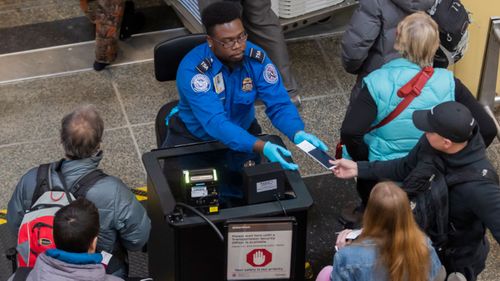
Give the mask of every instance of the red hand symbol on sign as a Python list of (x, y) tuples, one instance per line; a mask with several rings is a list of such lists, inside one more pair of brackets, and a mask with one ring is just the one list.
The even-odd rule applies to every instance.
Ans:
[(251, 251), (250, 251), (246, 256), (247, 263), (254, 267), (263, 267), (269, 264), (272, 260), (272, 253), (265, 249), (255, 249)]

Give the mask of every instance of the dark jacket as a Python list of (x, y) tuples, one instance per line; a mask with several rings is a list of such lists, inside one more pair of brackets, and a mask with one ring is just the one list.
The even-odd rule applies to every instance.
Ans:
[(397, 24), (405, 17), (410, 14), (417, 11), (425, 11), (432, 7), (434, 0), (359, 0), (359, 6), (352, 15), (350, 22), (342, 39), (342, 62), (346, 71), (353, 74), (358, 74), (362, 77), (393, 59), (401, 56), (394, 48)]
[[(113, 176), (109, 176), (98, 181), (88, 192), (86, 198), (95, 204), (99, 212), (100, 222), (100, 226), (99, 235), (97, 243), (97, 250), (112, 253), (119, 245), (129, 250), (134, 251), (140, 250), (148, 241), (150, 229), (150, 220), (144, 208), (136, 199), (128, 187), (119, 179)], [(18, 184), (9, 202), (7, 218), (9, 227), (17, 233), (17, 231), (24, 216), (25, 211), (30, 209), (32, 197), (36, 184), (37, 168), (33, 168), (23, 175)], [(79, 160), (64, 161), (62, 168), (62, 172), (65, 177), (68, 188), (72, 186), (74, 182), (82, 176), (96, 169), (102, 159), (102, 155)], [(61, 186), (59, 178), (54, 169), (56, 165), (52, 165), (52, 181), (54, 186)]]
[(351, 92), (351, 102), (357, 97), (361, 89), (362, 80), (366, 75), (390, 61), (401, 56), (394, 48), (397, 24), (405, 17), (410, 14), (417, 11), (425, 11), (432, 7), (434, 0), (359, 0), (359, 6), (352, 15), (350, 22), (343, 36), (341, 44), (342, 48), (342, 63), (345, 70), (350, 73), (358, 75), (357, 80)]
[[(484, 269), (486, 259), (489, 249), (487, 240), (485, 236), (486, 228), (490, 229), (496, 241), (500, 243), (500, 188), (494, 181), (468, 181), (457, 184), (449, 189), (449, 222), (453, 226), (449, 238), (448, 247), (452, 252), (448, 258), (443, 262), (448, 272), (457, 271), (464, 273), (468, 280), (475, 280), (476, 276)], [(420, 163), (427, 162), (434, 157), (438, 157), (443, 161), (445, 168), (444, 172), (447, 176), (456, 175), (458, 171), (482, 171), (486, 169), (496, 171), (485, 155), (485, 146), (476, 126), (473, 135), (465, 148), (454, 154), (446, 154), (432, 148), (424, 135), (406, 157), (388, 161), (372, 162), (358, 162), (358, 177), (375, 180), (386, 178), (396, 181), (403, 181), (408, 174)]]

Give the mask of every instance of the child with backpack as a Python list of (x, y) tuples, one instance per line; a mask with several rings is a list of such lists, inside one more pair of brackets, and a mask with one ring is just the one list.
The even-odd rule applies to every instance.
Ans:
[(80, 198), (61, 208), (55, 213), (53, 225), (53, 235), (55, 243), (55, 248), (47, 250), (46, 252), (39, 255), (32, 271), (20, 270), (11, 277), (8, 281), (21, 280), (38, 281), (45, 280), (56, 281), (77, 280), (110, 281), (123, 279), (110, 275), (106, 274), (104, 265), (102, 264), (103, 258), (103, 254), (95, 252), (99, 230), (99, 214), (97, 209), (93, 203), (84, 198)]
[(18, 261), (20, 266), (33, 266), (36, 256), (46, 250), (55, 247), (51, 237), (51, 222), (56, 211), (74, 198), (83, 197), (92, 202), (98, 209), (101, 217), (100, 222), (99, 238), (97, 242), (97, 252), (105, 251), (114, 255), (106, 269), (108, 273), (124, 278), (128, 276), (128, 251), (140, 251), (149, 239), (150, 221), (144, 208), (127, 186), (120, 179), (103, 173), (99, 168), (100, 163), (103, 158), (102, 141), (104, 130), (104, 122), (94, 105), (81, 105), (61, 119), (60, 142), (64, 152), (64, 158), (59, 161), (33, 168), (26, 172), (20, 179), (8, 204), (7, 224), (14, 232), (18, 233)]
[[(68, 189), (64, 176), (61, 172), (63, 160), (56, 163), (43, 164), (38, 167), (37, 172), (37, 180), (31, 203), (30, 209), (24, 216), (19, 228), (17, 240), (18, 265), (22, 267), (33, 267), (35, 263), (37, 256), (47, 250), (55, 247), (53, 231), (54, 214), (61, 208), (69, 204), (77, 198), (85, 198), (88, 191), (98, 180), (108, 176), (98, 169), (91, 172), (77, 180), (72, 188)], [(53, 165), (57, 166), (54, 169), (61, 180), (62, 187), (54, 186), (50, 179)]]

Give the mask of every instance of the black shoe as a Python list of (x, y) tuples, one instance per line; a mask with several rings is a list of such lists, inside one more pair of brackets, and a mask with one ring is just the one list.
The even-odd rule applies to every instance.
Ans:
[(300, 107), (302, 103), (300, 95), (297, 94), (290, 98), (291, 102), (297, 107)]
[(93, 65), (94, 70), (96, 71), (100, 71), (104, 69), (105, 67), (109, 65), (109, 63), (103, 63), (95, 61)]

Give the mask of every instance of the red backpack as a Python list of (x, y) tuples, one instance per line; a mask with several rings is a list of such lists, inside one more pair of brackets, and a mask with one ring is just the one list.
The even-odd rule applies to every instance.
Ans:
[[(37, 174), (36, 184), (31, 203), (30, 209), (26, 211), (18, 231), (17, 248), (16, 246), (18, 267), (33, 267), (35, 263), (37, 256), (49, 249), (55, 248), (53, 233), (53, 222), (55, 214), (60, 208), (67, 205), (77, 198), (81, 197), (85, 197), (89, 189), (99, 180), (107, 175), (100, 170), (95, 170), (78, 179), (69, 190), (66, 186), (65, 179), (61, 172), (62, 160), (55, 163), (43, 164), (38, 167)], [(52, 186), (51, 169), (52, 164), (57, 165), (55, 169), (64, 187)]]

